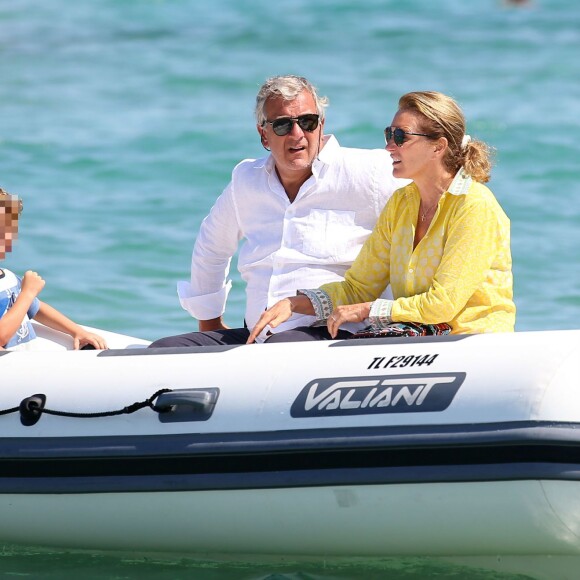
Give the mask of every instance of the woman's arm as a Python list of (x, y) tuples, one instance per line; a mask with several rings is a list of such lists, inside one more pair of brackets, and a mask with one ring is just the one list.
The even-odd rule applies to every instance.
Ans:
[(321, 285), (320, 290), (326, 295), (327, 300), (321, 304), (322, 312), (317, 312), (318, 319), (327, 319), (333, 310), (342, 305), (355, 305), (366, 304), (379, 298), (391, 281), (390, 268), (392, 236), (392, 225), (398, 219), (396, 213), (400, 204), (393, 197), (389, 200), (371, 234), (367, 239), (351, 266), (346, 272), (344, 281)]

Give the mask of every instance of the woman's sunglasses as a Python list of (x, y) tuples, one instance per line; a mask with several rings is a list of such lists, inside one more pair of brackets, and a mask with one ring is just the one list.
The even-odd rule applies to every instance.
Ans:
[(303, 131), (312, 132), (318, 127), (319, 121), (319, 114), (304, 114), (296, 117), (283, 117), (276, 119), (273, 121), (264, 121), (263, 125), (270, 124), (275, 134), (279, 136), (284, 136), (288, 134), (292, 131), (295, 121)]
[(425, 137), (434, 138), (435, 135), (411, 132), (407, 132), (400, 128), (393, 128), (389, 126), (384, 129), (385, 142), (388, 146), (389, 141), (394, 137), (394, 142), (396, 146), (401, 147), (405, 141), (406, 135), (425, 136)]

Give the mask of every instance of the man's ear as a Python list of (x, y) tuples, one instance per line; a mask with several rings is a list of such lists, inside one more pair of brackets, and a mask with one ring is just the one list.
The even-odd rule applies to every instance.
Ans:
[(269, 146), (267, 137), (264, 130), (261, 126), (257, 125), (257, 129), (260, 136), (261, 143), (264, 148), (268, 151), (270, 151), (271, 150)]

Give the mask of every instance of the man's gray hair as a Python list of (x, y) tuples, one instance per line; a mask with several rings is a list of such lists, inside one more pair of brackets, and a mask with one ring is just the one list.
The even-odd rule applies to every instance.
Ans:
[(280, 98), (286, 101), (291, 101), (297, 98), (299, 94), (305, 90), (311, 94), (316, 104), (317, 112), (320, 118), (321, 123), (324, 119), (325, 115), (324, 111), (328, 103), (327, 97), (320, 97), (316, 89), (306, 78), (293, 75), (286, 75), (284, 76), (277, 76), (267, 79), (260, 89), (256, 98), (255, 115), (258, 126), (263, 126), (267, 120), (265, 112), (265, 106), (268, 99), (273, 98)]

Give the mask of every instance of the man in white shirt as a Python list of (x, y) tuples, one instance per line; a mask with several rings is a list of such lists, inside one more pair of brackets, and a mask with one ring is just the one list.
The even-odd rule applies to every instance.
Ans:
[[(265, 158), (244, 160), (234, 168), (230, 182), (202, 223), (193, 251), (190, 282), (178, 282), (178, 294), (182, 307), (199, 320), (199, 331), (157, 340), (150, 347), (201, 346), (224, 344), (245, 344), (250, 331), (265, 309), (285, 297), (295, 295), (297, 288), (317, 287), (328, 282), (341, 280), (366, 240), (387, 200), (394, 191), (409, 182), (393, 178), (391, 157), (384, 149), (368, 150), (341, 147), (333, 135), (324, 135), (324, 111), (328, 102), (305, 77), (279, 76), (267, 79), (257, 95), (255, 113), (262, 146), (271, 153)], [(246, 307), (244, 328), (230, 329), (225, 326), (222, 318), (231, 283), (227, 278), (231, 261), (241, 240), (243, 240), (238, 257), (238, 268), (246, 285)], [(277, 333), (294, 329), (292, 333), (284, 332), (284, 340), (317, 340), (330, 338), (325, 327), (311, 326), (315, 321), (313, 316), (295, 315), (275, 329), (266, 329), (256, 342), (275, 342)], [(343, 338), (364, 325), (344, 326)]]

